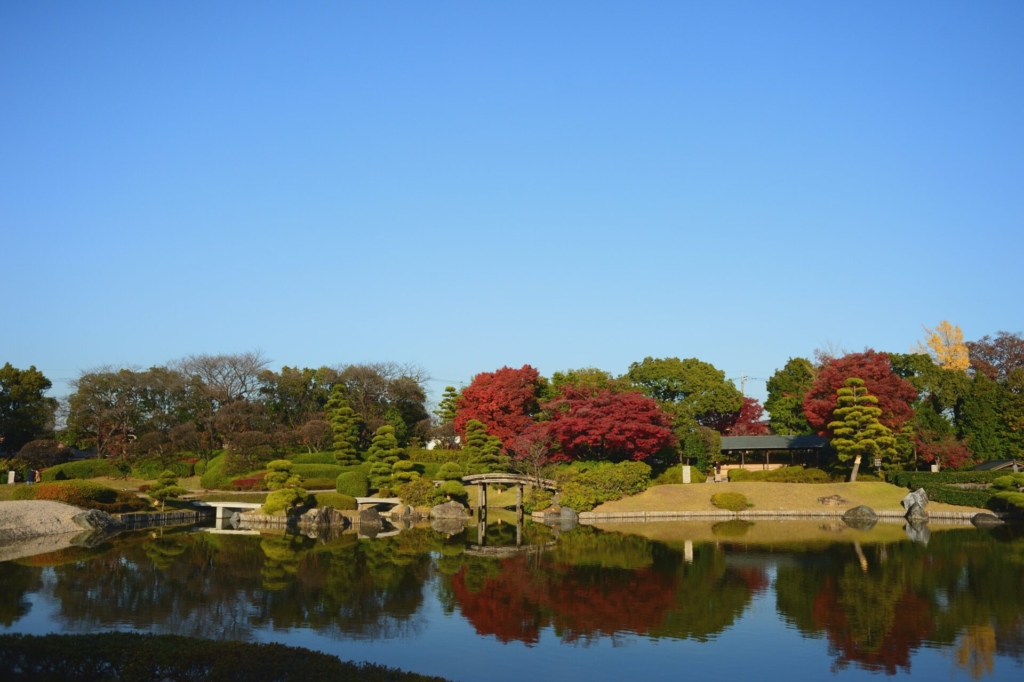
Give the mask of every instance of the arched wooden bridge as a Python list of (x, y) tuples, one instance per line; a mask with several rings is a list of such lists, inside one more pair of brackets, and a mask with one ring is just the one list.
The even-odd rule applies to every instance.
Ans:
[(508, 484), (517, 486), (516, 507), (517, 518), (522, 516), (522, 505), (524, 486), (529, 485), (556, 492), (558, 488), (557, 482), (551, 479), (539, 479), (523, 475), (507, 473), (486, 473), (469, 475), (461, 478), (462, 484), (479, 485), (478, 500), (478, 507), (480, 515), (486, 515), (487, 501), (487, 487), (491, 484)]

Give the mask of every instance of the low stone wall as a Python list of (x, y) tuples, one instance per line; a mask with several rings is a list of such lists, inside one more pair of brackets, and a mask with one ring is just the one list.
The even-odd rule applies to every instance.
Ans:
[[(768, 520), (841, 519), (847, 510), (809, 510), (783, 511), (749, 510), (738, 512), (721, 510), (717, 511), (661, 511), (617, 512), (584, 512), (579, 514), (579, 521), (583, 524), (621, 521), (625, 522), (648, 521), (753, 519)], [(978, 512), (928, 512), (928, 519), (937, 522), (969, 522)], [(907, 512), (900, 510), (883, 510), (875, 512), (880, 520), (903, 520)]]
[(127, 513), (115, 515), (128, 529), (152, 526), (180, 525), (196, 523), (213, 516), (212, 509), (208, 512), (189, 510), (158, 513)]

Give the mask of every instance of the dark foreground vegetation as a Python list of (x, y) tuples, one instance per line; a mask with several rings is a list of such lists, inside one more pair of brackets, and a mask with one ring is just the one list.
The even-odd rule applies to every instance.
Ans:
[(342, 662), (337, 657), (301, 648), (281, 645), (215, 641), (171, 635), (147, 635), (113, 632), (87, 635), (0, 635), (0, 667), (6, 680), (81, 682), (107, 681), (144, 682), (214, 680), (254, 682), (302, 681), (373, 682), (394, 682), (443, 681), (443, 678), (426, 676), (368, 663)]

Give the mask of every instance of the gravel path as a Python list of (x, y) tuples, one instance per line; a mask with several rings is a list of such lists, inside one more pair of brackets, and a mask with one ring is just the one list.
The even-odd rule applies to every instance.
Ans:
[(72, 521), (72, 517), (82, 512), (80, 508), (54, 501), (0, 501), (0, 561), (22, 556), (29, 546), (39, 546), (41, 551), (49, 551), (50, 546), (67, 546), (72, 538), (84, 530)]

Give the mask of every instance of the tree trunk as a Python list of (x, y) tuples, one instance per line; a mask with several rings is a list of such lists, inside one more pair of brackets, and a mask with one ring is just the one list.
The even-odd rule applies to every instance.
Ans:
[(851, 474), (850, 478), (850, 482), (855, 482), (857, 478), (858, 473), (862, 458), (859, 454), (855, 458), (854, 465)]

